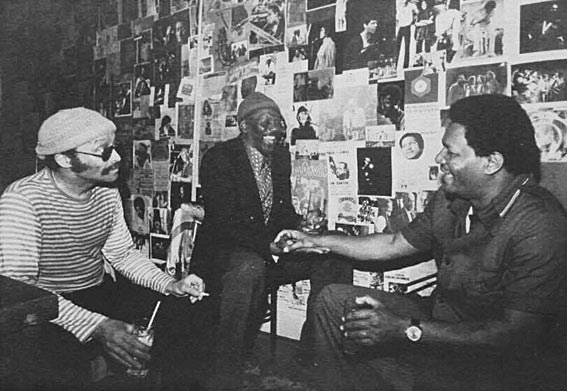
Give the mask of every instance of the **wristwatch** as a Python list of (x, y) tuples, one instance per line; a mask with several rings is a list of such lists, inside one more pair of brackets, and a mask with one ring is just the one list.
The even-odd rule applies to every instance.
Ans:
[(422, 337), (423, 332), (421, 327), (420, 326), (420, 320), (415, 318), (412, 318), (409, 326), (405, 331), (405, 333), (408, 339), (413, 342), (418, 342)]

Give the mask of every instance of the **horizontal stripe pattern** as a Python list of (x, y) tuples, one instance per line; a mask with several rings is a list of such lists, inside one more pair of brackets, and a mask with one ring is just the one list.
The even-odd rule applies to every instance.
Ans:
[[(135, 248), (124, 219), (122, 204), (117, 190), (103, 187), (95, 187), (87, 199), (79, 200), (69, 197), (54, 185), (49, 169), (45, 170), (15, 182), (8, 187), (0, 199), (0, 273), (57, 293), (71, 292), (99, 285), (104, 277), (104, 262), (105, 258), (116, 270), (139, 285), (164, 293), (166, 287), (173, 279), (155, 266), (150, 260), (143, 256)], [(52, 322), (71, 332), (82, 342), (87, 341), (94, 330), (105, 317), (80, 308), (59, 295), (59, 317)]]

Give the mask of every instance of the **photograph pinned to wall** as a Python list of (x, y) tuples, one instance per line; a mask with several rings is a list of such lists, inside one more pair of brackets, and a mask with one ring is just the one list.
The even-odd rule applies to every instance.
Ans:
[(300, 159), (319, 160), (319, 140), (309, 140), (301, 139), (297, 140), (295, 148), (295, 159)]
[(366, 147), (386, 147), (390, 148), (394, 146), (395, 142), (395, 134), (396, 130), (395, 125), (391, 124), (387, 125), (375, 125), (366, 127), (366, 134), (365, 138), (366, 142)]
[(211, 55), (211, 51), (213, 44), (214, 39), (213, 39), (215, 28), (215, 23), (209, 23), (203, 26), (201, 45), (202, 45), (201, 50), (201, 54), (202, 58), (206, 57)]
[(357, 148), (358, 182), (358, 194), (365, 195), (392, 196), (392, 148)]
[(133, 242), (136, 249), (137, 250), (145, 257), (150, 257), (149, 236), (150, 235), (135, 232), (131, 232)]
[(152, 72), (151, 68), (152, 64), (148, 61), (147, 63), (137, 64), (134, 67), (134, 100), (138, 99), (142, 96), (150, 96), (151, 92), (150, 86), (153, 85), (151, 78), (153, 72)]
[(512, 94), (520, 104), (554, 102), (567, 100), (567, 86), (566, 82), (567, 68), (567, 60), (562, 59), (542, 62), (536, 62), (513, 65), (511, 69), (512, 90)]
[(152, 109), (149, 102), (150, 102), (151, 95), (146, 95), (133, 100), (132, 105), (133, 105), (132, 110), (133, 110), (132, 114), (132, 118), (137, 119), (146, 118), (150, 118)]
[(460, 45), (457, 55), (460, 59), (493, 57), (503, 55), (504, 51), (504, 38), (507, 14), (504, 0), (480, 0), (478, 1), (462, 1), (461, 8), (461, 23), (462, 27), (460, 35)]
[(378, 93), (377, 116), (377, 124), (379, 125), (394, 124), (397, 131), (405, 129), (404, 94), (405, 85), (403, 80), (398, 81), (386, 82), (378, 83), (377, 89)]
[(430, 175), (430, 167), (436, 166), (435, 158), (442, 146), (441, 139), (443, 132), (432, 130), (426, 133), (414, 131), (406, 132), (396, 132), (396, 142), (393, 152), (393, 164), (392, 168), (393, 178), (393, 190), (400, 192), (409, 191), (434, 190), (439, 187), (439, 176), (432, 178)]
[(133, 166), (135, 170), (146, 169), (152, 169), (152, 164), (151, 154), (152, 144), (150, 140), (134, 140), (134, 156), (133, 160), (134, 164)]
[[(308, 46), (300, 46), (292, 48), (289, 48), (288, 53), (288, 62), (297, 64), (299, 63), (302, 69), (299, 69), (300, 71), (307, 70), (308, 64)], [(306, 65), (303, 67), (303, 63)]]
[(541, 162), (567, 162), (567, 108), (563, 107), (561, 108), (542, 108), (538, 110), (529, 111), (528, 113), (534, 127), (536, 143), (541, 152)]
[(288, 27), (286, 34), (286, 46), (289, 48), (295, 48), (306, 45), (308, 40), (308, 29), (306, 24), (293, 27)]
[(153, 95), (149, 95), (153, 98), (150, 101), (150, 105), (159, 107), (162, 106), (168, 106), (169, 96), (170, 85), (163, 83), (156, 83), (156, 85), (151, 87), (153, 90)]
[(465, 97), (475, 95), (498, 94), (505, 94), (508, 80), (506, 63), (494, 63), (492, 64), (486, 64), (467, 67), (451, 68), (447, 70), (445, 87), (446, 89), (446, 105), (449, 106), (456, 101)]
[(153, 197), (152, 202), (152, 207), (155, 208), (168, 208), (169, 202), (168, 198), (169, 198), (167, 190), (163, 191), (156, 191)]
[(250, 50), (254, 50), (272, 46), (282, 45), (284, 43), (285, 21), (285, 11), (280, 2), (274, 1), (262, 2), (264, 1), (252, 1), (253, 7), (250, 12), (249, 22), (249, 46)]
[(567, 4), (563, 1), (544, 1), (542, 2), (522, 5), (520, 8), (520, 53), (530, 53), (535, 52), (567, 49)]
[(140, 194), (133, 195), (131, 205), (132, 209), (129, 215), (130, 217), (129, 226), (131, 230), (141, 234), (149, 234), (150, 222), (149, 215), (148, 211), (152, 204), (151, 198)]
[(148, 29), (140, 33), (140, 35), (135, 36), (134, 40), (136, 52), (136, 63), (143, 63), (151, 61), (152, 51), (152, 29)]
[(345, 195), (356, 194), (357, 186), (357, 156), (356, 149), (360, 147), (364, 147), (364, 141), (350, 141), (341, 143), (326, 142), (320, 143), (319, 149), (319, 153), (326, 156), (325, 160), (327, 164), (329, 195)]
[(177, 137), (177, 118), (175, 108), (162, 108), (160, 113), (160, 117), (155, 119), (156, 135), (156, 140), (159, 140)]
[(287, 0), (286, 16), (287, 26), (288, 28), (307, 24), (306, 23), (306, 11), (307, 7), (306, 2), (308, 0)]
[(241, 62), (245, 62), (248, 58), (248, 43), (245, 39), (241, 41), (232, 43), (231, 46), (231, 50), (232, 56), (236, 63)]
[[(274, 53), (269, 54), (261, 55), (259, 59), (259, 74), (261, 79), (264, 85), (274, 85), (276, 82), (276, 77), (278, 66), (278, 57), (281, 57)], [(281, 64), (279, 67), (281, 68)]]
[(308, 57), (309, 61), (308, 66), (309, 69), (320, 69), (333, 68), (336, 66), (337, 50), (337, 37), (335, 32), (334, 7), (328, 7), (307, 13), (308, 33)]
[(411, 104), (432, 103), (439, 101), (439, 75), (435, 73), (424, 74), (423, 70), (419, 69), (405, 70), (405, 104), (407, 105)]
[[(299, 101), (306, 101), (330, 99), (333, 97), (334, 89), (334, 78), (335, 72), (334, 68), (308, 71), (306, 77), (305, 94), (305, 98)], [(294, 85), (294, 97), (295, 95), (295, 83)]]
[[(360, 1), (346, 1), (346, 28), (344, 36), (338, 46), (339, 55), (337, 59), (337, 73), (347, 70), (369, 67), (369, 62), (373, 68), (385, 67), (395, 63), (397, 57), (396, 52), (395, 24), (396, 2), (392, 1), (358, 0)], [(377, 70), (376, 73), (390, 73)]]
[(114, 84), (113, 89), (113, 96), (112, 100), (113, 104), (113, 116), (115, 117), (132, 116), (132, 82), (123, 82), (125, 83)]
[(183, 77), (180, 82), (179, 85), (176, 96), (177, 102), (181, 105), (185, 105), (190, 104), (195, 102), (195, 87), (196, 79), (188, 77)]
[(344, 196), (330, 197), (329, 202), (329, 222), (350, 223), (356, 223), (357, 215), (358, 211), (357, 198), (353, 195), (346, 195)]
[(170, 177), (172, 182), (192, 182), (193, 160), (193, 144), (179, 144), (175, 143), (171, 152), (171, 158)]
[(394, 58), (381, 58), (381, 59), (369, 61), (368, 63), (369, 75), (369, 83), (374, 84), (383, 79), (396, 78), (397, 76), (397, 67)]
[(151, 234), (150, 237), (150, 257), (153, 262), (160, 265), (165, 264), (167, 259), (167, 255), (168, 249), (170, 245), (170, 238), (167, 236)]
[(393, 224), (392, 215), (394, 211), (395, 200), (391, 197), (365, 196), (361, 196), (359, 199), (359, 207), (357, 220), (366, 224), (372, 224), (375, 233), (392, 233), (396, 232), (396, 228)]
[(332, 103), (325, 107), (325, 111), (334, 110), (340, 117), (343, 132), (346, 140), (365, 140), (366, 126), (373, 126), (377, 124), (376, 119), (377, 96), (375, 88), (365, 83), (362, 85), (342, 85), (335, 88), (335, 93)]
[(317, 140), (317, 125), (314, 119), (318, 118), (319, 107), (318, 102), (303, 102), (293, 104), (292, 109), (292, 113), (294, 116), (293, 120), (288, 118), (286, 122), (288, 126), (290, 145), (292, 146), (296, 145), (297, 140)]
[(162, 83), (169, 83), (177, 81), (179, 79), (181, 70), (181, 52), (180, 48), (174, 46), (169, 48), (162, 48), (154, 49), (153, 69), (154, 73), (153, 81), (157, 84)]
[(213, 65), (213, 56), (209, 56), (199, 60), (199, 75), (204, 75), (213, 73), (214, 70)]
[(187, 203), (191, 202), (192, 184), (188, 182), (183, 182), (175, 181), (171, 182), (170, 191), (170, 200), (171, 210), (177, 210), (182, 203)]
[(292, 170), (290, 178), (291, 184), (292, 203), (297, 214), (307, 218), (309, 212), (316, 211), (320, 215), (327, 216), (328, 210), (328, 202), (327, 198), (328, 190), (327, 166), (326, 161), (301, 159), (292, 161)]
[(178, 119), (177, 123), (178, 125), (178, 138), (184, 140), (192, 140), (194, 137), (194, 127), (195, 109), (194, 105), (187, 104), (177, 105)]
[(170, 223), (169, 210), (166, 208), (150, 208), (150, 233), (156, 235), (168, 235), (169, 233)]

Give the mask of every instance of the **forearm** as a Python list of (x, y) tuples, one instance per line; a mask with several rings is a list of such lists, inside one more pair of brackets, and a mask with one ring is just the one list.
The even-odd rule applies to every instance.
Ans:
[(385, 234), (382, 233), (378, 234), (359, 236), (350, 236), (335, 234), (327, 234), (319, 236), (314, 236), (312, 239), (318, 247), (328, 248), (333, 253), (357, 260), (364, 261), (387, 261), (417, 253), (418, 250), (411, 246), (400, 233), (392, 234)]

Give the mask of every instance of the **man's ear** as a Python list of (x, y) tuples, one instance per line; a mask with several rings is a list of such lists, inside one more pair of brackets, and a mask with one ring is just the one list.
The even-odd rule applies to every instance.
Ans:
[(239, 129), (241, 133), (245, 134), (249, 131), (248, 130), (249, 125), (246, 120), (241, 120), (239, 123)]
[(490, 155), (486, 157), (487, 161), (487, 164), (485, 168), (485, 172), (489, 175), (491, 175), (495, 174), (500, 171), (503, 167), (504, 163), (504, 159), (503, 155), (499, 152), (494, 151)]
[(59, 153), (54, 155), (54, 159), (55, 161), (60, 167), (65, 168), (70, 168), (71, 166), (71, 159), (68, 155)]

